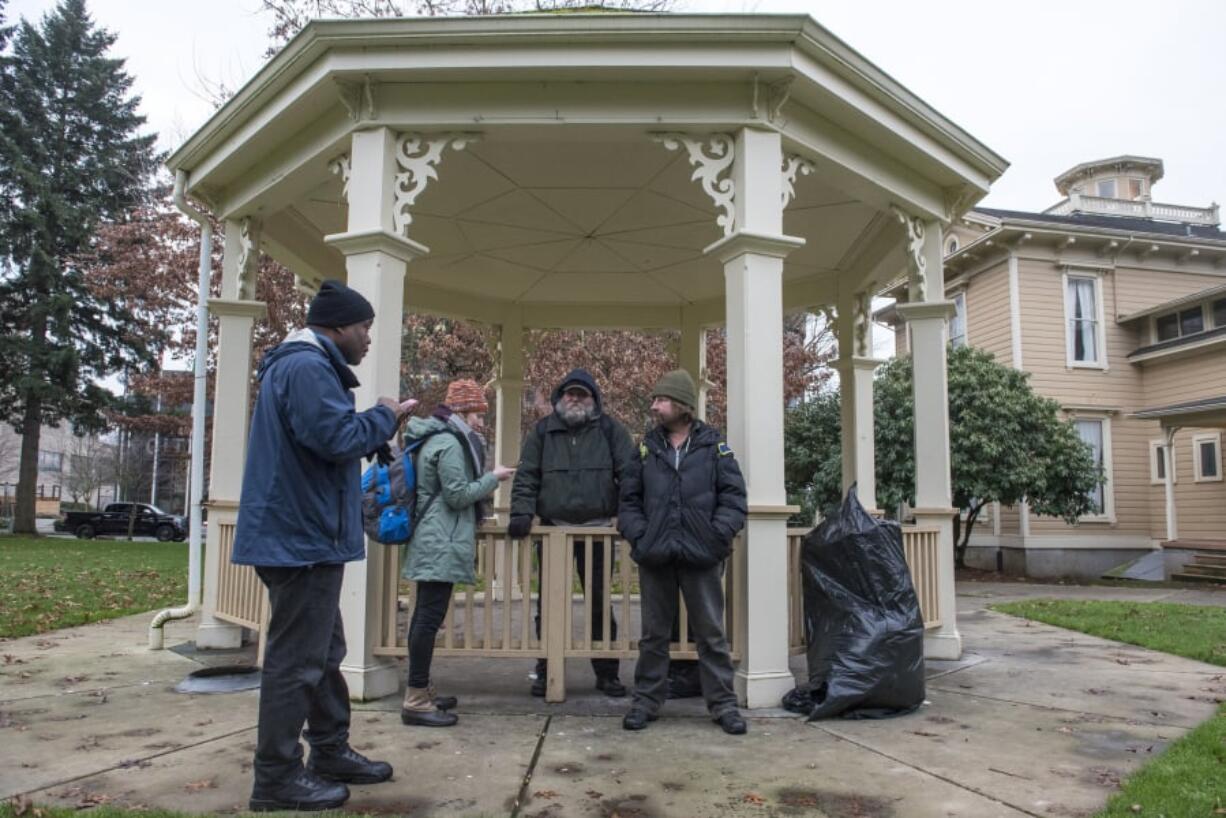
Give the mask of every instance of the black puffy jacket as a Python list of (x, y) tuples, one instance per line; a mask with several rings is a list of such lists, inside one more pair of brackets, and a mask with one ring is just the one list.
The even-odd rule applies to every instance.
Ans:
[(744, 525), (747, 512), (745, 484), (737, 462), (717, 429), (695, 421), (688, 448), (676, 469), (664, 429), (658, 427), (648, 432), (641, 446), (639, 463), (622, 483), (618, 516), (619, 531), (632, 545), (632, 558), (641, 565), (662, 565), (680, 563), (697, 566), (710, 566), (723, 561), (730, 553), (733, 539)]

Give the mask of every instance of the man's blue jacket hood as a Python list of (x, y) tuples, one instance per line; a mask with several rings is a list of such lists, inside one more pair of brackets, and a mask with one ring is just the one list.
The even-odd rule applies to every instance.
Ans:
[(381, 405), (361, 413), (355, 412), (351, 389), (359, 384), (334, 342), (309, 329), (297, 330), (265, 355), (258, 368), (259, 390), (252, 419), (232, 560), (239, 564), (288, 567), (359, 560), (365, 555), (361, 515), (360, 460), (391, 437), (395, 429), (395, 413)]

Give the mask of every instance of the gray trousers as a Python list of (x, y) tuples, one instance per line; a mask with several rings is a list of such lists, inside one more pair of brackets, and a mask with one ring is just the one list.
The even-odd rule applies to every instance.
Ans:
[(699, 674), (704, 698), (710, 713), (717, 717), (738, 706), (733, 686), (734, 670), (724, 628), (724, 599), (721, 584), (723, 564), (707, 567), (674, 564), (666, 566), (639, 566), (641, 601), (642, 629), (635, 675), (634, 704), (653, 714), (658, 712), (668, 693), (669, 645), (678, 611), (678, 590), (684, 598), (689, 625), (699, 656)]

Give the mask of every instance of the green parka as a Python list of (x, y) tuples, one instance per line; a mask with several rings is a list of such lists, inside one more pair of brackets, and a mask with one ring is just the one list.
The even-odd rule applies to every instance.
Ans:
[(403, 563), (402, 577), (410, 580), (470, 584), (475, 581), (474, 568), (477, 508), (480, 501), (494, 492), (498, 483), (492, 472), (477, 476), (475, 465), (456, 435), (444, 432), (450, 428), (446, 422), (433, 418), (412, 418), (407, 429), (407, 437), (418, 438), (432, 431), (445, 431), (434, 435), (422, 446), (417, 462), (418, 487), (417, 510), (424, 513), (416, 523)]

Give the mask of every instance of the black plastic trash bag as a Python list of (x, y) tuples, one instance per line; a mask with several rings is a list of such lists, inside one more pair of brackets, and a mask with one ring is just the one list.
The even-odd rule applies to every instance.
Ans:
[(874, 519), (859, 503), (852, 485), (837, 516), (826, 519), (804, 538), (801, 558), (808, 653), (809, 683), (789, 693), (782, 702), (787, 709), (807, 713), (810, 720), (840, 716), (847, 718), (880, 718), (912, 712), (924, 701), (923, 618), (905, 559), (900, 526), (896, 522)]

